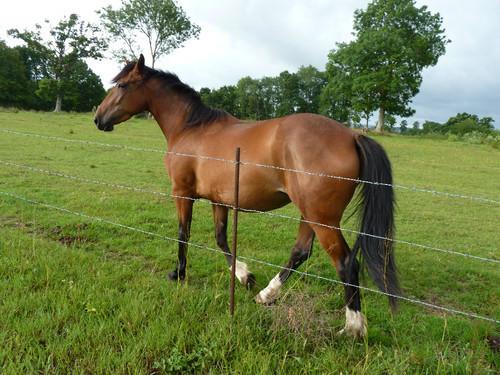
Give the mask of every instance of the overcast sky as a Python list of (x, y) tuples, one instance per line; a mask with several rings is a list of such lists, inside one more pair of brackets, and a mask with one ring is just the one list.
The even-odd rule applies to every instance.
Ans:
[[(368, 1), (356, 0), (177, 0), (192, 20), (201, 27), (200, 39), (188, 41), (184, 47), (161, 59), (155, 67), (174, 72), (185, 82), (197, 89), (204, 87), (214, 88), (228, 84), (234, 84), (242, 77), (248, 75), (255, 78), (277, 75), (284, 70), (295, 71), (302, 65), (312, 65), (323, 70), (327, 60), (327, 55), (337, 42), (350, 41), (354, 9), (366, 7)], [(446, 55), (441, 58), (436, 66), (425, 70), (420, 93), (414, 99), (413, 104), (416, 114), (411, 120), (429, 120), (443, 121), (459, 112), (475, 113), (481, 117), (490, 116), (496, 120), (496, 126), (500, 127), (500, 0), (417, 0), (417, 5), (427, 5), (434, 12), (439, 12), (443, 18), (447, 37), (453, 41), (448, 45)], [(0, 39), (5, 39), (10, 46), (17, 43), (5, 34), (8, 28), (32, 28), (35, 23), (48, 19), (54, 22), (71, 13), (76, 13), (86, 20), (98, 21), (94, 11), (108, 4), (117, 6), (121, 1), (111, 0), (60, 1), (18, 0), (10, 3), (8, 10), (4, 7), (0, 15)], [(108, 88), (111, 79), (121, 67), (109, 58), (98, 62), (89, 62), (90, 67), (102, 78), (104, 85)]]

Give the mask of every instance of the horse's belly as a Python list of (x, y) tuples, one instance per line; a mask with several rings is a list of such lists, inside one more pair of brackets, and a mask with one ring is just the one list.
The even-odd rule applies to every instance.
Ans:
[(251, 192), (247, 193), (243, 190), (244, 191), (240, 191), (239, 208), (252, 210), (267, 211), (279, 208), (286, 205), (286, 204), (290, 203), (290, 199), (288, 195), (282, 191), (266, 192), (257, 192), (253, 194)]
[[(239, 190), (239, 207), (243, 209), (265, 211), (276, 209), (290, 203), (290, 198), (281, 188), (267, 186), (264, 184), (248, 184), (240, 183)], [(220, 203), (228, 205), (234, 205), (234, 185), (230, 186), (226, 185), (220, 186), (211, 185), (209, 189), (199, 189), (198, 194), (200, 197), (208, 199), (216, 203)]]

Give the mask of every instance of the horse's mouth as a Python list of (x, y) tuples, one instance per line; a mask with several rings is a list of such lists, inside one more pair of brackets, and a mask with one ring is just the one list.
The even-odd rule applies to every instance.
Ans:
[(102, 125), (98, 126), (98, 129), (102, 131), (109, 132), (114, 130), (114, 125), (112, 124), (105, 124), (107, 125)]
[(114, 130), (114, 125), (111, 123), (105, 123), (107, 124), (100, 123), (96, 121), (96, 125), (98, 129), (102, 131), (109, 132)]

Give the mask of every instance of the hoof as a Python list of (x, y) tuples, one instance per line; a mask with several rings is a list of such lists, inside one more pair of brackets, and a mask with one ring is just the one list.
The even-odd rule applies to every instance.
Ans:
[(352, 337), (356, 339), (363, 339), (365, 336), (366, 334), (367, 333), (359, 330), (354, 330), (344, 327), (344, 328), (340, 330), (337, 334), (339, 336), (348, 336)]
[(355, 338), (361, 338), (365, 337), (367, 332), (366, 323), (366, 319), (363, 314), (359, 311), (350, 310), (349, 308), (346, 308), (346, 323), (344, 328), (337, 333), (340, 335), (346, 335), (351, 336)]
[(251, 290), (255, 287), (256, 283), (256, 281), (255, 277), (251, 272), (247, 277), (246, 283), (245, 285), (247, 290)]
[(177, 270), (174, 270), (168, 274), (168, 278), (173, 281), (183, 281), (185, 277), (183, 274), (179, 275)]
[(271, 305), (275, 302), (278, 297), (280, 293), (280, 289), (282, 284), (278, 273), (270, 282), (267, 287), (262, 290), (256, 295), (255, 300), (258, 304), (267, 305), (267, 306)]
[(261, 293), (260, 293), (256, 295), (254, 299), (256, 303), (261, 305), (268, 306), (274, 305), (274, 304), (276, 301), (276, 299), (266, 299), (261, 296)]

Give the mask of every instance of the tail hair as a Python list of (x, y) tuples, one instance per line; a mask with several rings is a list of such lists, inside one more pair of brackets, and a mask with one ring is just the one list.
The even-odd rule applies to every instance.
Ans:
[(376, 183), (361, 183), (358, 199), (359, 199), (357, 209), (361, 219), (360, 232), (354, 244), (349, 269), (353, 270), (356, 256), (360, 249), (368, 273), (380, 290), (389, 294), (389, 303), (394, 312), (397, 307), (397, 298), (393, 295), (400, 295), (397, 267), (395, 262), (392, 239), (395, 232), (394, 214), (395, 208), (395, 198), (392, 183), (392, 171), (390, 162), (386, 153), (379, 143), (363, 135), (359, 135), (356, 139), (357, 150), (360, 157), (360, 179)]

